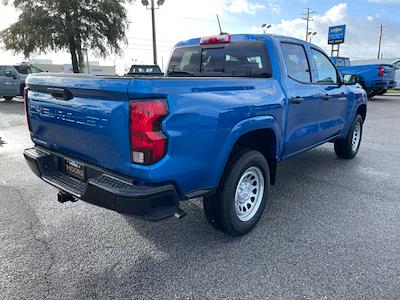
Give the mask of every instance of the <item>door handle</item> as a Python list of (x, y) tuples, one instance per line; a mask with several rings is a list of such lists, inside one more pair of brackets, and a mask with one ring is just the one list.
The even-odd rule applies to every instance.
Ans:
[(291, 103), (294, 104), (302, 104), (300, 103), (304, 102), (304, 98), (298, 96), (296, 97), (291, 98)]

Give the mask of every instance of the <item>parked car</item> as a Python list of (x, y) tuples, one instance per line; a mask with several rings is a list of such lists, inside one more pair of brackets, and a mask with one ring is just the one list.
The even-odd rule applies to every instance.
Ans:
[(372, 64), (386, 64), (393, 65), (395, 69), (396, 74), (395, 76), (396, 86), (392, 88), (395, 89), (400, 90), (400, 58), (383, 58), (381, 59), (359, 60), (356, 60), (352, 61), (352, 65), (354, 66)]
[(163, 76), (164, 74), (158, 65), (132, 65), (129, 72), (128, 71), (127, 76)]
[(23, 95), (25, 85), (25, 81), (28, 75), (34, 73), (39, 73), (43, 71), (38, 68), (31, 65), (16, 65), (12, 66), (6, 65), (0, 65), (0, 98), (4, 97), (3, 98), (8, 101), (13, 99), (14, 97)]
[(207, 220), (216, 228), (233, 235), (242, 235), (250, 231), (259, 220), (265, 208), (270, 184), (275, 184), (278, 162), (327, 142), (332, 142), (337, 156), (344, 159), (354, 158), (359, 151), (367, 109), (367, 97), (365, 91), (356, 85), (356, 77), (348, 73), (344, 79), (326, 54), (316, 46), (294, 38), (271, 35), (223, 35), (179, 42), (173, 51), (166, 77), (142, 78), (99, 78), (88, 76), (40, 74), (29, 76), (26, 103), (29, 130), (35, 147), (23, 152), (32, 171), (48, 183), (59, 189), (58, 200), (64, 202), (80, 199), (124, 214), (138, 216), (151, 220), (158, 220), (175, 215), (179, 217), (185, 215), (179, 206), (180, 201), (204, 196), (204, 209)]
[(388, 90), (396, 87), (396, 80), (395, 82), (396, 73), (393, 65), (380, 62), (367, 64), (352, 65), (349, 58), (337, 57), (331, 57), (332, 60), (336, 65), (342, 74), (352, 73), (359, 76), (359, 83), (367, 93), (368, 97), (372, 98), (377, 95), (382, 95), (388, 91)]

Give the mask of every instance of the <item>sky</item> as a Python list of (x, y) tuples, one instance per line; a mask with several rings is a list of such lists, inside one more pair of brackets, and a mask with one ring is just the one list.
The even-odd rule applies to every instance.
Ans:
[[(384, 26), (382, 45), (383, 58), (400, 57), (400, 0), (366, 0), (338, 1), (326, 0), (322, 1), (267, 0), (165, 0), (165, 4), (156, 12), (158, 51), (159, 64), (165, 66), (168, 62), (171, 50), (177, 42), (191, 38), (218, 34), (219, 30), (216, 18), (216, 14), (220, 15), (223, 31), (233, 34), (240, 33), (262, 33), (261, 24), (272, 24), (268, 32), (305, 39), (306, 23), (302, 18), (307, 6), (314, 12), (309, 30), (318, 33), (311, 41), (330, 53), (330, 47), (327, 43), (328, 26), (347, 24), (346, 43), (342, 45), (340, 55), (348, 57), (354, 60), (377, 58), (380, 25)], [(90, 52), (90, 60), (99, 60), (102, 65), (116, 65), (118, 73), (123, 73), (128, 66), (134, 63), (152, 63), (152, 45), (151, 14), (138, 0), (126, 6), (130, 24), (127, 33), (128, 45), (123, 45), (124, 53), (120, 56), (113, 55), (104, 59), (96, 57)], [(4, 29), (17, 20), (19, 12), (13, 7), (0, 4), (0, 30)], [(54, 63), (67, 64), (71, 62), (68, 53), (40, 53), (32, 55), (31, 59), (51, 59)], [(0, 48), (0, 64), (8, 63), (18, 63), (24, 61), (24, 57), (8, 52)]]

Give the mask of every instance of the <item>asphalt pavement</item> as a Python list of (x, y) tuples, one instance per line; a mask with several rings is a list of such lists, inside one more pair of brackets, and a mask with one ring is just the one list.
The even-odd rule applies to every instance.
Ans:
[(172, 219), (153, 223), (128, 217), (81, 202), (60, 205), (56, 200), (57, 191), (34, 176), (23, 159), (22, 150), (32, 145), (26, 126), (22, 99), (8, 103), (0, 101), (0, 299), (91, 299), (97, 298), (150, 299), (400, 299), (400, 95), (376, 97), (370, 103), (360, 154), (353, 160), (347, 161), (336, 159), (332, 143), (322, 146), (280, 164), (277, 185), (271, 188), (270, 198), (264, 216), (254, 231), (242, 238), (232, 238), (212, 229), (207, 223), (203, 214), (201, 200), (195, 200), (182, 204), (188, 216), (182, 220)]

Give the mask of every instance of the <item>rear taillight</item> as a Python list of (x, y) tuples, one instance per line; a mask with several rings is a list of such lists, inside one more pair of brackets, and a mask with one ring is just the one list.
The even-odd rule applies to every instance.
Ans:
[(378, 77), (384, 77), (384, 73), (385, 67), (383, 66), (379, 66), (378, 68), (379, 72), (378, 73)]
[(29, 110), (28, 97), (28, 93), (29, 91), (27, 87), (25, 87), (23, 92), (24, 104), (26, 119), (29, 130), (30, 131), (32, 131), (29, 117)]
[(130, 108), (130, 134), (132, 157), (132, 161), (137, 164), (148, 165), (158, 162), (161, 158), (165, 156), (167, 149), (167, 138), (163, 133), (161, 127), (162, 120), (168, 113), (168, 109), (165, 100), (140, 100), (138, 101), (132, 101)]

